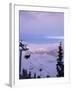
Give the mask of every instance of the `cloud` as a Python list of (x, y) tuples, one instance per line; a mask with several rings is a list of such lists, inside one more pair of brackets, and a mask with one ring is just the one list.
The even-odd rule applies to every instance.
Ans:
[(43, 38), (48, 39), (64, 39), (64, 36), (46, 36)]
[(49, 36), (62, 36), (64, 33), (64, 15), (61, 11), (60, 13), (58, 12), (49, 12), (35, 11), (28, 11), (20, 10), (20, 15), (19, 13), (20, 17), (19, 28), (20, 26), (19, 30), (20, 28), (20, 37), (23, 37), (21, 36), (25, 37), (23, 34), (29, 35), (28, 34), (34, 35)]

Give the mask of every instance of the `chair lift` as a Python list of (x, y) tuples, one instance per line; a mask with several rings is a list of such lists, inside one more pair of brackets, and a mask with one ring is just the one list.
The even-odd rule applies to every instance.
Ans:
[(31, 55), (29, 51), (27, 51), (24, 57), (27, 59), (30, 58)]

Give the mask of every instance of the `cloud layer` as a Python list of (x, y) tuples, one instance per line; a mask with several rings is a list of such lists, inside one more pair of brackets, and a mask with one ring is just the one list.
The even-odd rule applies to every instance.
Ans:
[[(41, 36), (47, 38), (54, 38), (59, 39), (60, 38), (61, 40), (64, 35), (64, 13), (62, 12), (47, 12), (33, 11), (28, 11), (20, 10), (19, 13), (19, 25), (20, 31), (19, 36), (20, 34), (20, 39), (24, 39), (25, 41), (26, 37), (30, 39), (31, 38), (32, 40), (33, 36), (35, 39), (37, 37), (38, 39), (40, 35), (41, 38)], [(48, 37), (49, 36), (51, 37)]]

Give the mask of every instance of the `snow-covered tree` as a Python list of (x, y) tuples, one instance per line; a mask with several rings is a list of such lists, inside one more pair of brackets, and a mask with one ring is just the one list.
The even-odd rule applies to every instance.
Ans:
[(64, 75), (64, 67), (63, 58), (63, 54), (62, 43), (60, 41), (60, 44), (58, 48), (58, 55), (56, 67), (57, 71), (57, 77), (63, 77)]

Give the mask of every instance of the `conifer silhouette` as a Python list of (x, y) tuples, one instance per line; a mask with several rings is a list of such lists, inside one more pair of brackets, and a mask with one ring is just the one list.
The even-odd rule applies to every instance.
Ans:
[(34, 78), (36, 78), (36, 73), (34, 73)]
[(62, 43), (60, 41), (60, 44), (58, 48), (58, 55), (56, 67), (57, 71), (57, 77), (64, 77), (64, 64), (62, 60), (63, 58), (63, 54)]

